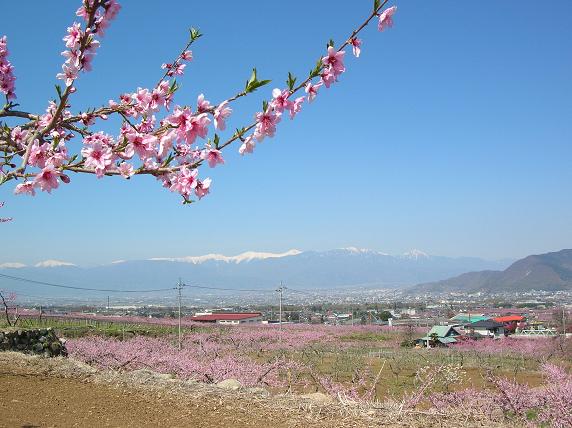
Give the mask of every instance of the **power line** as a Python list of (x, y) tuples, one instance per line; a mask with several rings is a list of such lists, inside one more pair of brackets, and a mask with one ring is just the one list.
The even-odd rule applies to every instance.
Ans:
[(11, 279), (17, 281), (25, 282), (40, 285), (61, 288), (78, 290), (89, 291), (107, 292), (114, 293), (146, 293), (151, 292), (170, 291), (176, 289), (172, 287), (168, 288), (157, 289), (147, 290), (131, 290), (109, 289), (92, 288), (84, 287), (73, 286), (58, 284), (51, 283), (13, 276), (4, 274), (0, 274), (0, 277)]
[[(131, 290), (111, 289), (97, 288), (83, 287), (59, 284), (52, 283), (14, 276), (3, 274), (0, 273), (0, 277), (17, 281), (52, 287), (77, 290), (116, 293), (143, 293), (167, 291), (171, 291), (176, 289), (176, 287), (146, 290)], [(276, 290), (253, 289), (231, 288), (217, 287), (183, 284), (184, 287), (221, 291), (245, 292), (266, 293), (272, 293)], [(288, 290), (293, 292), (311, 295), (311, 293), (304, 291), (288, 288)]]
[[(198, 285), (183, 284), (184, 287), (203, 289), (213, 290), (230, 291), (244, 292), (269, 293), (274, 293), (276, 290), (253, 289), (222, 288), (220, 287), (198, 286)], [(315, 294), (310, 292), (299, 290), (293, 289), (288, 287), (287, 289), (294, 292), (299, 293), (310, 295), (314, 295)]]

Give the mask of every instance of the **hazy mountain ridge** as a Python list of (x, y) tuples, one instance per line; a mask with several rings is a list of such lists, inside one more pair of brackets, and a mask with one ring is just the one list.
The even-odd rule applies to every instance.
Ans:
[[(48, 264), (40, 263), (33, 267), (6, 267), (0, 270), (4, 274), (52, 283), (84, 287), (126, 289), (154, 289), (174, 286), (180, 277), (185, 283), (212, 287), (272, 289), (281, 281), (290, 287), (305, 289), (362, 286), (375, 287), (401, 287), (423, 282), (435, 281), (476, 269), (496, 269), (505, 267), (506, 263), (467, 257), (455, 258), (428, 255), (417, 250), (403, 255), (394, 256), (372, 250), (351, 248), (322, 251), (301, 251), (293, 250), (280, 254), (247, 252), (237, 256), (210, 255), (194, 257), (156, 258), (152, 260), (119, 261), (102, 266), (88, 267), (52, 263)], [(51, 288), (0, 278), (0, 288), (17, 289), (29, 293), (47, 292), (68, 295), (72, 292), (65, 289)]]
[(441, 292), (458, 291), (469, 292), (478, 291), (501, 292), (505, 291), (510, 292), (537, 290), (555, 291), (564, 290), (572, 290), (572, 249), (564, 249), (560, 251), (536, 255), (532, 255), (516, 261), (503, 271), (484, 271), (470, 272), (444, 280), (419, 284), (411, 290), (418, 292)]

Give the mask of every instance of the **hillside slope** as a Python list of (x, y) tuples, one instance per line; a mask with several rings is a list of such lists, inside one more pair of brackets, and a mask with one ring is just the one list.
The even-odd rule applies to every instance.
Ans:
[(466, 292), (478, 291), (501, 292), (512, 292), (536, 290), (554, 291), (565, 290), (572, 290), (572, 249), (565, 249), (561, 251), (529, 256), (513, 263), (505, 271), (493, 271), (489, 270), (466, 273), (449, 279), (439, 281), (420, 284), (412, 289), (416, 292), (449, 292), (453, 291)]

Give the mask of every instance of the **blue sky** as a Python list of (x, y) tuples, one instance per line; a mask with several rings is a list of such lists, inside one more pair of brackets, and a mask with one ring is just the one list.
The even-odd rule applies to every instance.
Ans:
[[(572, 247), (572, 109), (571, 2), (461, 2), (451, 1), (396, 1), (395, 27), (379, 34), (373, 25), (363, 33), (363, 56), (357, 61), (347, 53), (347, 70), (338, 84), (320, 94), (294, 121), (283, 120), (276, 137), (259, 145), (254, 155), (240, 158), (235, 147), (225, 153), (226, 165), (201, 173), (213, 179), (212, 194), (194, 206), (181, 206), (178, 196), (165, 190), (149, 176), (130, 180), (72, 175), (72, 184), (34, 198), (12, 195), (13, 184), (0, 187), (0, 199), (7, 202), (0, 214), (15, 217), (13, 222), (1, 225), (0, 263), (10, 261), (29, 263), (52, 258), (83, 264), (104, 263), (119, 259), (193, 255), (215, 252), (234, 254), (247, 250), (326, 249), (356, 245), (398, 254), (414, 247), (438, 255), (511, 258)], [(309, 71), (330, 37), (341, 42), (370, 11), (372, 1), (356, 1), (345, 7), (326, 1), (167, 2), (122, 1), (122, 10), (104, 37), (91, 73), (82, 75), (71, 103), (74, 111), (100, 105), (140, 86), (152, 86), (161, 74), (160, 64), (173, 58), (185, 42), (189, 26), (199, 27), (205, 35), (193, 48), (195, 60), (189, 65), (176, 99), (180, 104), (195, 104), (199, 92), (214, 102), (238, 92), (255, 65), (261, 78), (273, 79), (272, 85), (235, 104), (230, 129), (250, 123), (254, 112), (275, 86), (283, 86), (288, 70), (301, 77)], [(10, 2), (5, 7), (1, 35), (6, 33), (17, 78), (16, 89), (22, 110), (44, 111), (61, 67), (64, 31), (74, 20), (78, 1), (59, 1), (56, 8), (51, 2)], [(118, 134), (111, 122), (99, 129)]]

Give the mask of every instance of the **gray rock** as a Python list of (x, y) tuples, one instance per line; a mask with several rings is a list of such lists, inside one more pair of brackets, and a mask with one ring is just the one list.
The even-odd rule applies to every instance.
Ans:
[(231, 390), (238, 390), (243, 387), (242, 386), (242, 385), (238, 380), (234, 379), (226, 379), (216, 384), (219, 388)]

